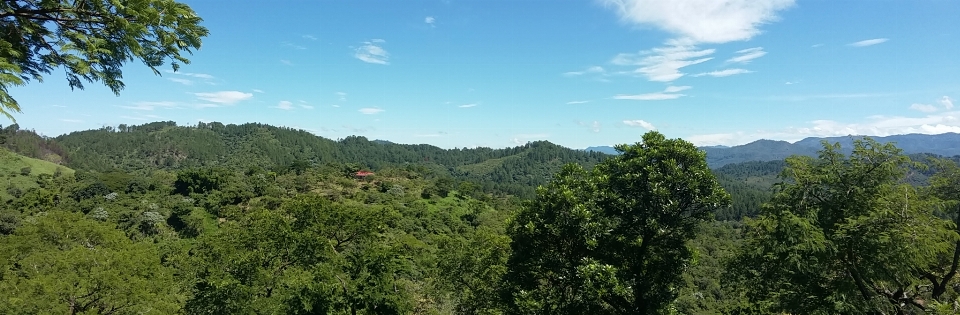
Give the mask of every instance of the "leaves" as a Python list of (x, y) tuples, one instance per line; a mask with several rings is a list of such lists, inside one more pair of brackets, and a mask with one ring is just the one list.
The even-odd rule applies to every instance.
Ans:
[(85, 83), (101, 82), (117, 94), (124, 88), (121, 68), (127, 61), (140, 60), (159, 75), (157, 68), (169, 62), (174, 70), (190, 62), (183, 54), (200, 48), (202, 38), (208, 35), (208, 30), (200, 25), (202, 21), (188, 5), (171, 0), (120, 1), (98, 0), (74, 1), (61, 0), (40, 2), (17, 0), (0, 2), (0, 112), (12, 120), (11, 112), (19, 112), (19, 105), (8, 92), (8, 86), (22, 85), (31, 80), (42, 81), (43, 76), (60, 67), (65, 69), (67, 82), (71, 88), (83, 89)]

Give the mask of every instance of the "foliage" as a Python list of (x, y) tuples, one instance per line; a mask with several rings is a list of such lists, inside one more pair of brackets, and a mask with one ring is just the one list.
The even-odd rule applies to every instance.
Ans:
[(739, 273), (748, 297), (753, 301), (770, 306), (767, 311), (812, 314), (859, 314), (924, 310), (925, 293), (917, 271), (935, 263), (957, 237), (952, 224), (935, 216), (929, 203), (919, 198), (916, 189), (900, 183), (909, 160), (892, 144), (882, 145), (868, 138), (854, 142), (852, 153), (848, 156), (842, 153), (839, 144), (825, 144), (818, 158), (794, 157), (788, 159), (779, 190), (755, 220), (746, 220), (748, 228), (742, 250), (731, 271)]
[(704, 154), (691, 144), (682, 140), (668, 140), (656, 131), (644, 135), (642, 144), (617, 146), (623, 154), (598, 164), (591, 173), (573, 165), (565, 167), (549, 185), (538, 189), (537, 198), (520, 212), (510, 229), (510, 235), (513, 239), (513, 254), (510, 258), (508, 280), (511, 284), (506, 293), (511, 313), (606, 314), (643, 313), (647, 314), (666, 313), (670, 304), (676, 297), (682, 274), (693, 255), (685, 243), (693, 238), (697, 227), (709, 218), (713, 211), (729, 205), (729, 196), (722, 190), (705, 163)]
[(173, 283), (173, 271), (162, 266), (156, 249), (152, 244), (132, 242), (119, 231), (108, 225), (88, 220), (77, 214), (57, 211), (35, 218), (19, 227), (14, 235), (0, 238), (0, 291), (4, 292), (0, 302), (0, 309), (22, 313), (58, 313), (81, 314), (89, 313), (140, 314), (167, 314), (175, 312), (178, 308), (180, 298)]
[(157, 68), (170, 61), (174, 71), (190, 61), (180, 54), (200, 48), (201, 38), (207, 36), (209, 30), (199, 25), (201, 20), (189, 6), (172, 0), (127, 1), (123, 2), (103, 0), (71, 1), (62, 0), (38, 1), (15, 0), (0, 2), (0, 63), (0, 112), (13, 120), (9, 111), (19, 112), (19, 104), (8, 92), (8, 87), (26, 84), (31, 80), (43, 81), (43, 76), (58, 68), (65, 69), (67, 82), (71, 88), (83, 88), (83, 83), (101, 82), (117, 94), (123, 89), (121, 66), (126, 62), (138, 59), (157, 74)]

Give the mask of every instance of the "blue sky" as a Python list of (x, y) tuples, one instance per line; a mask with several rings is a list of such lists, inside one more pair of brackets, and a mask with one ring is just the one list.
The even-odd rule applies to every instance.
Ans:
[(444, 147), (506, 147), (542, 139), (573, 148), (636, 142), (644, 132), (652, 129), (702, 145), (738, 145), (762, 138), (793, 141), (812, 136), (865, 135), (960, 132), (960, 52), (960, 6), (953, 0), (896, 1), (892, 0), (685, 0), (355, 1), (242, 1), (186, 0), (204, 19), (211, 33), (181, 72), (156, 76), (138, 62), (124, 67), (125, 90), (118, 97), (94, 83), (82, 91), (71, 91), (59, 72), (10, 92), (20, 102), (24, 112), (14, 115), (21, 126), (51, 136), (78, 130), (163, 120), (194, 126), (199, 120), (232, 123), (257, 122), (304, 129), (332, 140), (354, 134), (402, 143), (426, 143)]

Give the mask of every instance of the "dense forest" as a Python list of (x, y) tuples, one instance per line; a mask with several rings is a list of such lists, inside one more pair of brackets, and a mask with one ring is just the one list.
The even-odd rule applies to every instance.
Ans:
[(957, 157), (904, 153), (895, 146), (863, 138), (849, 144), (823, 143), (816, 156), (794, 156), (784, 160), (735, 163), (709, 169), (705, 152), (684, 141), (649, 132), (636, 144), (618, 146), (619, 156), (573, 150), (543, 141), (505, 149), (475, 148), (446, 150), (427, 145), (403, 145), (357, 137), (329, 140), (304, 131), (259, 124), (178, 126), (170, 121), (142, 125), (109, 127), (47, 138), (13, 124), (0, 129), (0, 174), (5, 178), (0, 200), (0, 313), (141, 314), (766, 314), (954, 314), (960, 310), (960, 233), (960, 168)]

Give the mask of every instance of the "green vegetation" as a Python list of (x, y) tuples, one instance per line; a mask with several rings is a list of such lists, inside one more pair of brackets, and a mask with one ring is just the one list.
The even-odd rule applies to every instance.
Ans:
[[(927, 155), (904, 156), (897, 148), (864, 138), (849, 149), (828, 143), (817, 157), (793, 157), (783, 161), (738, 163), (709, 170), (703, 152), (684, 141), (649, 132), (639, 144), (619, 146), (623, 154), (614, 156), (570, 150), (543, 141), (499, 150), (484, 148), (444, 150), (426, 145), (402, 145), (353, 137), (333, 142), (301, 131), (256, 124), (239, 125), (156, 123), (78, 132), (50, 140), (14, 126), (4, 127), (0, 168), (9, 184), (0, 209), (0, 293), (0, 309), (20, 312), (202, 314), (320, 313), (327, 314), (734, 314), (800, 313), (804, 314), (955, 313), (958, 301), (960, 170), (956, 160)], [(361, 169), (374, 175), (355, 176)]]
[(85, 83), (103, 83), (115, 93), (119, 93), (124, 87), (121, 68), (128, 61), (139, 60), (159, 75), (158, 67), (170, 62), (174, 71), (190, 61), (180, 54), (200, 48), (201, 38), (207, 36), (209, 30), (199, 25), (201, 20), (189, 6), (172, 0), (120, 1), (97, 0), (75, 1), (60, 0), (44, 1), (13, 0), (0, 2), (0, 16), (2, 20), (0, 36), (0, 113), (13, 120), (9, 111), (20, 112), (19, 103), (7, 92), (10, 86), (24, 85), (31, 80), (42, 81), (45, 74), (49, 74), (55, 69), (63, 69), (70, 88), (83, 89)]

